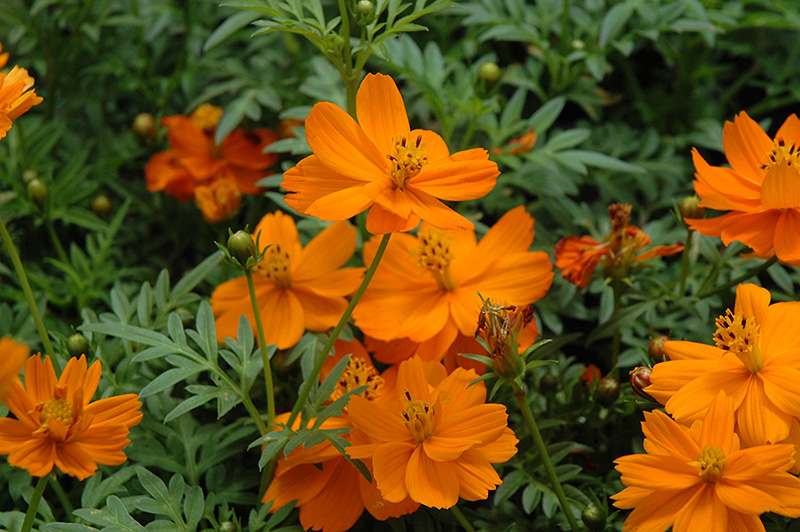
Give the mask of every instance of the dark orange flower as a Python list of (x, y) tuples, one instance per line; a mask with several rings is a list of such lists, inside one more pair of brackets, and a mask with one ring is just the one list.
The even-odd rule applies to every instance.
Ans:
[[(25, 345), (15, 341), (8, 337), (3, 337), (0, 341), (0, 401), (3, 401), (7, 389), (9, 385), (20, 372), (29, 353), (29, 348)], [(0, 56), (1, 61), (3, 56)]]
[(599, 368), (593, 364), (589, 364), (584, 370), (581, 374), (579, 378), (583, 382), (588, 386), (591, 386), (602, 378), (602, 374)]
[(791, 517), (800, 517), (800, 480), (787, 472), (794, 462), (792, 445), (765, 445), (743, 449), (734, 430), (734, 402), (719, 390), (703, 419), (697, 421), (689, 428), (678, 424), (661, 411), (645, 412), (645, 421), (642, 426), (645, 435), (644, 448), (647, 454), (623, 456), (615, 461), (626, 489), (612, 496), (616, 508), (634, 509), (623, 524), (623, 532), (664, 532), (672, 526), (674, 531), (749, 532), (764, 532), (765, 528), (758, 516), (765, 512), (774, 512)]
[(217, 124), (222, 114), (222, 108), (204, 104), (190, 116), (175, 115), (163, 118), (161, 122), (169, 128), (167, 135), (171, 148), (154, 155), (145, 167), (148, 191), (154, 192), (162, 190), (184, 202), (193, 197), (208, 221), (218, 221), (228, 217), (238, 209), (242, 194), (255, 194), (259, 192), (256, 182), (271, 174), (266, 169), (277, 160), (277, 154), (263, 153), (263, 149), (278, 138), (272, 131), (265, 129), (249, 131), (240, 128), (233, 131), (225, 138), (220, 146), (215, 146), (214, 137)]
[(475, 372), (458, 368), (445, 377), (444, 367), (437, 363), (423, 363), (418, 356), (399, 364), (395, 399), (371, 402), (356, 396), (349, 402), (348, 413), (355, 427), (351, 432), (352, 444), (346, 451), (352, 458), (371, 459), (374, 478), (384, 499), (391, 502), (400, 502), (408, 498), (430, 507), (450, 508), (461, 498), (468, 500), (482, 500), (502, 482), (491, 464), (505, 462), (516, 454), (517, 439), (508, 427), (506, 410), (503, 405), (486, 403), (486, 388), (483, 382), (472, 383), (478, 377)]
[[(348, 305), (346, 298), (356, 290), (361, 281), (363, 268), (341, 268), (354, 253), (356, 242), (356, 229), (347, 222), (338, 222), (330, 225), (303, 247), (292, 216), (277, 212), (263, 217), (255, 229), (253, 240), (257, 239), (262, 249), (270, 246), (264, 258), (253, 270), (254, 284), (267, 343), (277, 345), (281, 350), (295, 345), (306, 330), (322, 332), (334, 327)], [(221, 341), (226, 337), (237, 337), (239, 317), (245, 315), (255, 331), (255, 322), (246, 277), (242, 276), (221, 284), (212, 294), (211, 303), (216, 319), (217, 338)]]
[[(442, 360), (459, 333), (472, 337), (477, 326), (481, 303), (478, 293), (509, 305), (525, 306), (544, 296), (552, 282), (552, 266), (546, 252), (528, 252), (534, 238), (534, 220), (521, 206), (506, 213), (478, 243), (473, 230), (442, 231), (424, 223), (415, 237), (408, 234), (394, 235), (368, 288), (353, 314), (357, 326), (368, 336), (385, 341), (407, 338), (419, 344), (416, 351), (424, 360)], [(537, 334), (534, 324), (523, 331), (520, 345), (529, 346)], [(370, 262), (378, 243), (377, 236), (364, 245), (365, 264)]]
[(693, 157), (696, 170), (694, 185), (701, 206), (729, 212), (713, 219), (686, 219), (690, 227), (705, 235), (721, 237), (725, 245), (736, 240), (752, 248), (755, 256), (765, 258), (776, 256), (782, 262), (800, 265), (800, 141), (800, 121), (794, 113), (788, 117), (773, 140), (743, 111), (731, 122), (724, 123), (723, 142), (725, 154), (732, 168), (710, 166), (694, 148)]
[(684, 244), (680, 243), (667, 246), (658, 246), (641, 253), (637, 252), (650, 245), (652, 241), (648, 235), (636, 227), (629, 225), (631, 205), (613, 204), (608, 209), (612, 224), (612, 231), (601, 243), (588, 236), (563, 238), (555, 245), (555, 267), (562, 269), (562, 277), (577, 285), (582, 289), (587, 287), (597, 266), (601, 265), (607, 277), (624, 277), (628, 274), (633, 264), (647, 261), (658, 256), (668, 256), (683, 252)]
[[(0, 72), (0, 139), (4, 138), (12, 126), (12, 122), (27, 111), (33, 106), (40, 103), (44, 100), (33, 91), (34, 80), (26, 69), (15, 66), (6, 74)], [(8, 58), (8, 54), (0, 54), (0, 69), (4, 66)]]
[(306, 138), (314, 153), (283, 174), (283, 188), (287, 189), (286, 203), (300, 213), (329, 221), (347, 219), (369, 208), (367, 230), (374, 234), (411, 230), (423, 220), (436, 227), (444, 229), (473, 228), (471, 222), (442, 203), (441, 199), (458, 201), (479, 198), (485, 195), (494, 187), (499, 171), (484, 149), (472, 149), (451, 154), (442, 138), (434, 132), (410, 128), (403, 99), (391, 76), (369, 73), (362, 83), (357, 94), (357, 123), (343, 110), (329, 101), (316, 104), (306, 120)]
[(507, 144), (504, 148), (493, 148), (492, 153), (497, 154), (501, 154), (504, 150), (508, 150), (507, 153), (513, 155), (529, 151), (533, 148), (538, 138), (533, 128), (522, 135), (511, 140)]
[(62, 472), (82, 480), (94, 474), (98, 465), (120, 465), (127, 459), (122, 449), (131, 442), (127, 437), (131, 428), (141, 421), (140, 402), (136, 393), (105, 398), (91, 402), (101, 376), (101, 362), (95, 361), (88, 369), (85, 356), (70, 359), (58, 381), (49, 357), (42, 359), (39, 354), (27, 359), (25, 366), (25, 386), (17, 376), (11, 383), (6, 396), (6, 403), (16, 419), (0, 418), (0, 454), (7, 454), (10, 465), (27, 469), (32, 476), (41, 477), (48, 474), (56, 467)]

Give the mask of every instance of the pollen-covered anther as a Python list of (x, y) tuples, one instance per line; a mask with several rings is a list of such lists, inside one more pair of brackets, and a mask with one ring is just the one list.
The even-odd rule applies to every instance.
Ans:
[(43, 426), (50, 420), (57, 420), (68, 426), (72, 424), (74, 420), (74, 413), (72, 404), (68, 400), (56, 398), (53, 398), (43, 404), (40, 414), (40, 421)]
[(282, 249), (281, 245), (276, 243), (269, 247), (267, 251), (264, 259), (257, 267), (258, 270), (275, 284), (278, 288), (289, 288), (291, 285), (291, 258), (289, 252)]
[(734, 353), (752, 373), (758, 372), (764, 364), (759, 345), (760, 331), (760, 326), (752, 316), (748, 317), (740, 313), (734, 313), (728, 308), (725, 315), (719, 316), (716, 320), (717, 330), (714, 334), (714, 340), (718, 348)]
[(422, 141), (422, 137), (418, 135), (415, 139), (411, 139), (410, 134), (393, 139), (394, 145), (394, 153), (386, 155), (390, 162), (388, 173), (389, 177), (396, 186), (402, 190), (408, 180), (419, 174), (422, 168), (428, 161), (425, 145)]
[(764, 162), (760, 165), (762, 169), (768, 170), (775, 165), (784, 163), (788, 166), (800, 170), (800, 149), (793, 143), (788, 143), (782, 138), (775, 139), (773, 149), (764, 157)]
[(435, 424), (435, 410), (432, 404), (425, 401), (415, 400), (411, 400), (411, 395), (407, 389), (405, 395), (408, 401), (408, 405), (402, 414), (406, 426), (411, 434), (419, 444), (429, 437), (433, 435)]
[(427, 226), (420, 229), (417, 236), (418, 242), (417, 246), (409, 251), (416, 260), (417, 267), (431, 272), (439, 285), (444, 290), (452, 290), (456, 288), (456, 283), (449, 266), (453, 258), (451, 250), (452, 236), (444, 231)]
[(714, 446), (705, 446), (700, 453), (697, 460), (688, 464), (698, 468), (698, 474), (705, 483), (715, 483), (721, 479), (728, 464), (727, 458), (724, 452), (721, 448)]
[(332, 396), (334, 400), (349, 392), (366, 385), (367, 389), (360, 395), (366, 399), (373, 400), (377, 397), (378, 390), (384, 385), (384, 380), (379, 374), (375, 367), (368, 364), (361, 358), (353, 356), (349, 360), (346, 368), (339, 380), (336, 388)]

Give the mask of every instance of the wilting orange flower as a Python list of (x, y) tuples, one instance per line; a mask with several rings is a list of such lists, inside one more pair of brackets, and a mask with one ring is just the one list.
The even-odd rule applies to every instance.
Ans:
[[(0, 402), (4, 399), (5, 393), (10, 383), (20, 372), (29, 353), (29, 348), (25, 345), (15, 341), (8, 337), (3, 337), (0, 341)], [(0, 56), (1, 61), (3, 56)]]
[(41, 477), (51, 472), (54, 466), (64, 473), (82, 480), (94, 474), (98, 465), (120, 465), (127, 459), (122, 449), (131, 442), (127, 437), (131, 428), (140, 422), (142, 414), (139, 410), (141, 404), (136, 393), (105, 398), (91, 402), (101, 376), (101, 362), (95, 361), (88, 369), (85, 356), (70, 359), (58, 381), (49, 357), (36, 355), (29, 358), (25, 365), (25, 386), (18, 377), (11, 382), (5, 401), (16, 419), (0, 418), (0, 454), (7, 454), (10, 465), (26, 469), (33, 476)]
[(347, 219), (369, 208), (366, 229), (373, 234), (412, 230), (423, 220), (442, 229), (473, 228), (471, 222), (442, 203), (440, 199), (457, 201), (479, 198), (485, 195), (494, 187), (499, 171), (484, 149), (472, 149), (451, 154), (442, 138), (434, 132), (410, 128), (403, 99), (391, 76), (369, 73), (362, 83), (357, 94), (358, 123), (339, 107), (329, 102), (315, 104), (306, 121), (306, 139), (314, 153), (283, 174), (283, 188), (287, 190), (286, 203), (300, 213), (330, 221)]
[(255, 194), (260, 191), (255, 182), (271, 174), (265, 170), (277, 160), (277, 154), (263, 153), (263, 149), (278, 138), (272, 131), (265, 129), (249, 131), (240, 128), (233, 131), (225, 138), (220, 146), (215, 146), (214, 137), (217, 124), (222, 115), (222, 108), (204, 104), (190, 116), (176, 115), (163, 118), (161, 122), (169, 128), (167, 135), (171, 148), (154, 155), (145, 167), (148, 191), (154, 192), (163, 190), (183, 202), (193, 197), (206, 220), (214, 222), (227, 218), (237, 211), (243, 194)]
[[(350, 529), (366, 509), (377, 519), (382, 520), (414, 512), (420, 505), (408, 498), (394, 504), (383, 499), (374, 482), (370, 483), (327, 441), (309, 448), (297, 448), (287, 457), (281, 456), (278, 461), (274, 478), (263, 498), (263, 502), (274, 501), (270, 511), (275, 511), (294, 500), (299, 508), (300, 522), (305, 529), (322, 530), (326, 532), (342, 532)], [(348, 342), (337, 341), (335, 345), (336, 355), (328, 359), (320, 377), (321, 380), (344, 355), (352, 355), (347, 367), (331, 397), (332, 401), (364, 384), (369, 387), (360, 396), (370, 401), (379, 399), (383, 388), (383, 380), (363, 347), (358, 341)], [(326, 420), (321, 427), (326, 429), (351, 426), (351, 422), (346, 414)], [(285, 423), (288, 419), (288, 414), (282, 414), (275, 421)], [(371, 461), (365, 460), (366, 466), (371, 467)], [(295, 429), (301, 427), (298, 420)]]
[[(441, 360), (459, 333), (472, 337), (477, 326), (481, 303), (478, 292), (504, 304), (523, 306), (534, 302), (544, 296), (552, 282), (552, 266), (546, 252), (528, 252), (534, 237), (534, 219), (520, 206), (506, 213), (478, 243), (473, 230), (444, 231), (423, 223), (416, 237), (406, 234), (396, 234), (392, 238), (373, 279), (353, 314), (357, 325), (367, 336), (384, 341), (406, 338), (421, 344), (416, 351), (424, 360)], [(379, 242), (376, 236), (364, 246), (365, 263), (370, 263)], [(519, 344), (527, 347), (535, 340), (535, 324), (525, 329)]]
[[(296, 345), (305, 330), (324, 331), (335, 326), (349, 303), (344, 297), (351, 295), (360, 284), (363, 268), (341, 268), (352, 256), (356, 243), (356, 229), (347, 222), (338, 222), (330, 225), (309, 242), (305, 249), (301, 244), (294, 220), (289, 216), (279, 212), (265, 215), (256, 227), (253, 238), (258, 240), (262, 249), (270, 246), (264, 258), (253, 270), (255, 289), (263, 323), (266, 342), (283, 349)], [(255, 331), (255, 322), (246, 277), (243, 276), (223, 283), (213, 293), (211, 299), (212, 310), (216, 316), (216, 329), (218, 340), (237, 336), (239, 317), (245, 315)]]
[[(34, 79), (29, 75), (27, 70), (15, 65), (7, 74), (0, 72), (0, 139), (4, 138), (12, 126), (12, 122), (27, 111), (33, 106), (40, 103), (44, 100), (33, 91)], [(4, 67), (8, 59), (8, 53), (0, 54), (0, 68)], [(0, 53), (2, 50), (2, 45), (0, 45)]]
[(720, 391), (711, 404), (703, 421), (698, 420), (689, 428), (682, 426), (660, 411), (646, 412), (642, 427), (646, 437), (644, 447), (647, 454), (623, 456), (615, 461), (626, 488), (612, 497), (617, 507), (624, 509), (635, 508), (623, 525), (623, 532), (665, 532), (671, 525), (674, 531), (753, 532), (766, 530), (758, 516), (765, 512), (773, 512), (792, 517), (800, 517), (800, 480), (787, 472), (793, 462), (793, 447), (789, 445), (769, 445), (740, 449), (739, 439), (734, 432), (734, 409), (732, 400)]
[(582, 289), (587, 287), (598, 264), (602, 267), (607, 277), (625, 277), (633, 264), (647, 261), (658, 256), (669, 256), (682, 252), (685, 246), (681, 243), (665, 246), (657, 246), (639, 254), (637, 252), (651, 244), (651, 238), (637, 227), (629, 225), (631, 205), (613, 204), (608, 209), (612, 224), (611, 232), (601, 243), (588, 236), (562, 238), (555, 246), (555, 265), (562, 270), (562, 277), (577, 285)]
[(694, 148), (693, 157), (696, 170), (694, 184), (696, 193), (701, 199), (701, 206), (729, 212), (713, 219), (686, 219), (690, 227), (706, 235), (721, 237), (726, 246), (733, 241), (739, 241), (752, 248), (755, 256), (766, 258), (776, 256), (780, 261), (792, 264), (800, 264), (800, 164), (800, 121), (794, 113), (786, 119), (773, 140), (743, 111), (731, 122), (724, 123), (723, 142), (725, 154), (732, 168), (710, 166)]
[(491, 464), (505, 462), (516, 454), (517, 439), (508, 427), (505, 406), (498, 404), (485, 404), (486, 390), (483, 381), (470, 385), (477, 377), (476, 372), (458, 368), (445, 377), (443, 367), (437, 363), (425, 363), (417, 356), (400, 364), (397, 377), (396, 399), (371, 402), (356, 396), (349, 402), (348, 413), (355, 428), (351, 431), (352, 445), (346, 449), (351, 458), (372, 459), (373, 475), (381, 494), (387, 501), (398, 502), (408, 498), (430, 507), (451, 508), (460, 497), (468, 501), (488, 498), (488, 493), (502, 482)]
[(508, 150), (507, 154), (514, 155), (531, 150), (537, 141), (537, 135), (533, 129), (531, 129), (522, 135), (514, 138), (508, 142), (504, 148), (496, 148), (492, 149), (492, 153), (497, 154), (501, 154), (504, 150)]
[(685, 341), (666, 341), (664, 348), (670, 360), (656, 364), (650, 377), (652, 384), (644, 390), (665, 406), (667, 411), (680, 422), (689, 423), (702, 418), (714, 398), (721, 389), (732, 399), (736, 412), (737, 430), (745, 447), (780, 442), (789, 437), (793, 418), (800, 418), (800, 358), (797, 353), (800, 342), (800, 302), (770, 304), (770, 291), (751, 284), (740, 284), (737, 289), (734, 312), (728, 311), (716, 320), (715, 346)]

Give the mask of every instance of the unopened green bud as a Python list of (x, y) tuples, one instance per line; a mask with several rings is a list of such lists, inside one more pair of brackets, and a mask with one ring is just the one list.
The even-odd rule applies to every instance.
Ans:
[(368, 0), (359, 0), (356, 5), (356, 9), (355, 10), (358, 15), (365, 16), (369, 16), (373, 14), (375, 9), (375, 6), (372, 1)]
[(146, 142), (152, 142), (157, 138), (158, 132), (156, 120), (151, 113), (140, 113), (135, 117), (131, 127), (133, 132), (139, 140)]
[(28, 197), (40, 208), (43, 208), (48, 195), (48, 188), (46, 184), (37, 178), (29, 182), (27, 188)]
[(110, 200), (107, 196), (103, 195), (99, 195), (92, 200), (91, 207), (92, 211), (99, 216), (103, 216), (107, 214), (111, 211), (112, 205)]
[(75, 333), (68, 338), (66, 342), (67, 351), (70, 357), (78, 357), (85, 354), (89, 351), (89, 343), (86, 337), (80, 333)]
[(703, 218), (705, 214), (705, 208), (699, 205), (700, 201), (700, 197), (696, 196), (687, 196), (680, 202), (679, 209), (681, 215), (684, 219), (688, 218), (693, 219)]
[(620, 392), (620, 386), (618, 381), (612, 377), (604, 377), (599, 382), (595, 394), (596, 401), (601, 405), (605, 407), (610, 407), (618, 399)]
[(581, 516), (583, 522), (590, 530), (597, 531), (603, 531), (606, 527), (606, 515), (602, 508), (593, 503), (589, 503), (584, 509)]
[(533, 309), (531, 305), (519, 307), (513, 305), (503, 306), (487, 298), (483, 303), (475, 336), (480, 336), (486, 342), (492, 361), (493, 369), (498, 376), (509, 381), (522, 377), (525, 372), (525, 362), (519, 353), (518, 338), (523, 328), (533, 320)]
[(652, 372), (652, 368), (645, 366), (639, 366), (630, 371), (629, 374), (631, 387), (636, 395), (642, 398), (650, 400), (654, 400), (649, 394), (644, 391), (645, 388), (651, 384), (650, 377)]
[(29, 183), (38, 177), (37, 171), (30, 169), (23, 171), (23, 180), (25, 183)]
[(648, 347), (648, 352), (650, 359), (654, 362), (662, 362), (668, 358), (664, 347), (664, 343), (669, 340), (669, 337), (665, 335), (660, 335), (652, 339)]
[(243, 230), (239, 230), (231, 235), (230, 236), (227, 242), (227, 247), (232, 257), (238, 260), (242, 266), (246, 266), (248, 258), (255, 256), (255, 243), (251, 235)]
[(492, 62), (485, 62), (480, 66), (478, 71), (479, 77), (487, 83), (492, 84), (496, 83), (499, 79), (501, 74), (501, 69), (496, 63)]
[(220, 526), (218, 530), (220, 532), (238, 532), (238, 529), (236, 525), (231, 521), (225, 521), (220, 524)]

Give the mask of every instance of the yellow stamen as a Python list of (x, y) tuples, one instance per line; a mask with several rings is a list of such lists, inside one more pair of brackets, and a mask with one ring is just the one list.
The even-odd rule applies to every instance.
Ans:
[(418, 136), (414, 139), (410, 139), (410, 134), (393, 138), (394, 146), (394, 153), (386, 156), (391, 162), (387, 172), (389, 177), (396, 186), (402, 190), (408, 180), (419, 174), (422, 168), (428, 161), (425, 145), (422, 141), (422, 137)]
[(276, 243), (269, 247), (263, 261), (259, 264), (258, 269), (279, 288), (284, 289), (290, 287), (292, 283), (291, 274), (291, 266), (290, 255), (288, 251), (284, 251), (280, 245)]
[(208, 131), (212, 131), (216, 128), (223, 113), (223, 109), (219, 107), (208, 104), (203, 104), (195, 110), (190, 117), (194, 125), (200, 129)]
[(351, 391), (359, 387), (365, 385), (369, 387), (360, 395), (369, 400), (374, 400), (377, 395), (377, 391), (384, 385), (384, 380), (378, 373), (375, 367), (367, 364), (359, 357), (352, 356), (335, 389), (331, 397), (334, 400)]
[(714, 446), (705, 446), (699, 454), (697, 461), (688, 464), (698, 468), (698, 473), (704, 482), (709, 483), (715, 483), (723, 477), (724, 470), (727, 468), (728, 462), (725, 454), (721, 448)]
[(450, 270), (449, 265), (453, 257), (450, 247), (453, 238), (444, 231), (429, 227), (423, 227), (418, 233), (418, 246), (410, 251), (416, 259), (418, 268), (429, 270), (439, 285), (444, 290), (454, 290), (457, 285)]
[(416, 441), (420, 443), (429, 437), (433, 435), (435, 424), (435, 408), (426, 401), (412, 400), (410, 392), (407, 388), (404, 395), (409, 403), (402, 415), (406, 426)]
[(49, 421), (55, 419), (68, 426), (72, 424), (74, 420), (73, 406), (68, 400), (55, 398), (46, 402), (42, 407), (40, 415), (40, 421), (43, 426)]
[(733, 314), (728, 308), (725, 315), (720, 316), (716, 319), (717, 329), (714, 335), (715, 344), (721, 349), (734, 353), (752, 373), (758, 373), (765, 363), (758, 344), (760, 336), (760, 327), (753, 316), (747, 317), (740, 313)]
[(778, 138), (774, 140), (774, 147), (765, 157), (765, 161), (760, 167), (767, 170), (778, 164), (785, 163), (789, 166), (800, 170), (800, 150), (792, 143), (786, 143), (783, 138)]

